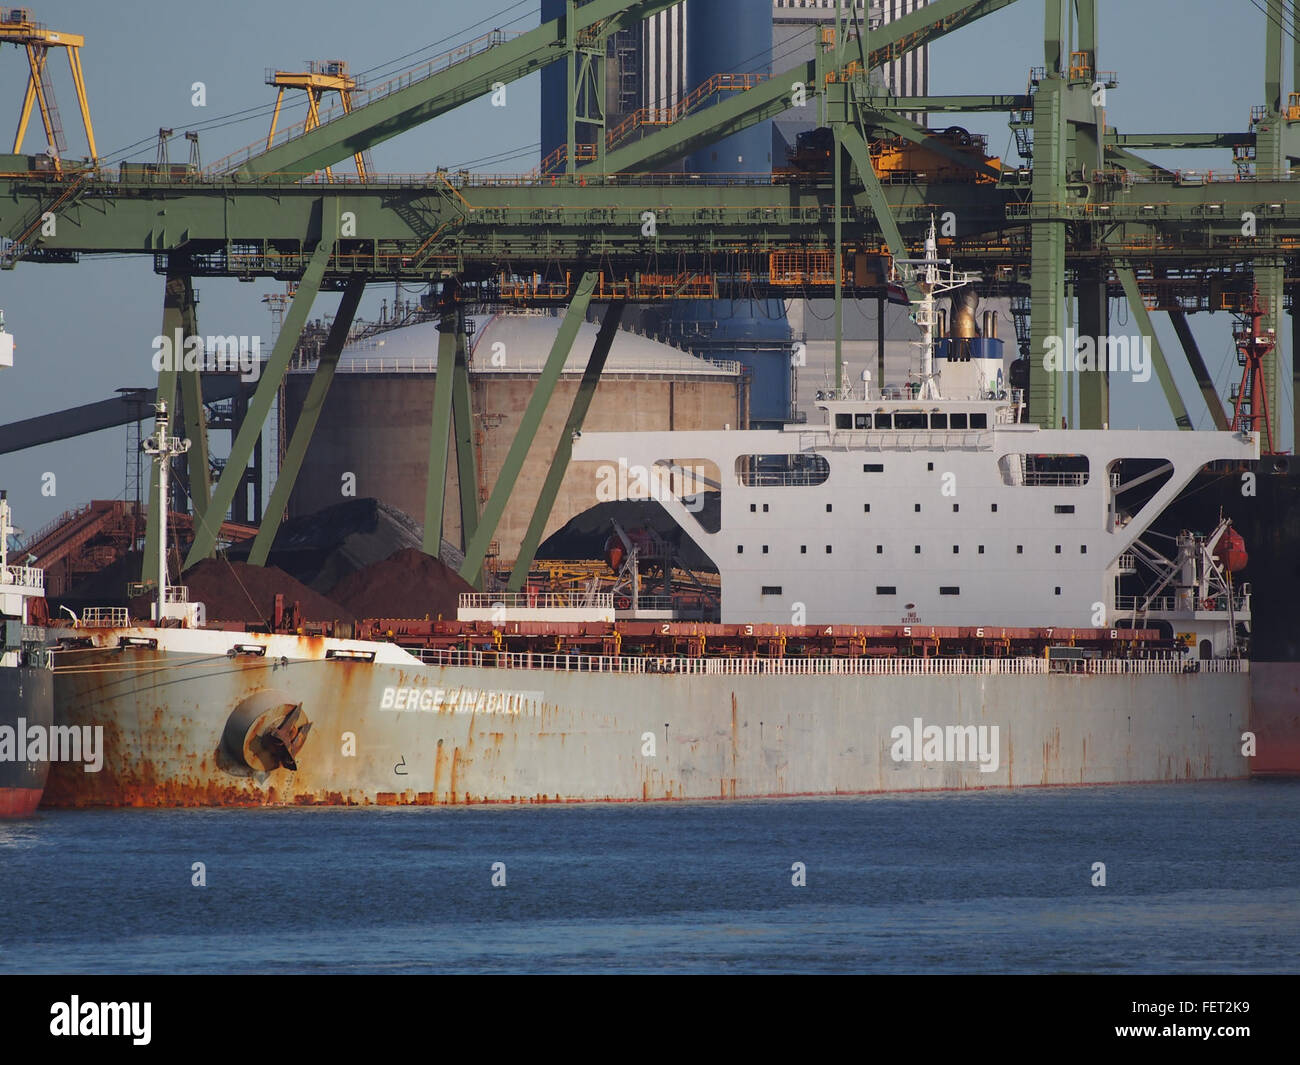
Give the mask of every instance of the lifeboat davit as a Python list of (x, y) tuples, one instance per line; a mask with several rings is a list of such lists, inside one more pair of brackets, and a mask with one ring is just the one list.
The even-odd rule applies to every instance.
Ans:
[(1224, 532), (1215, 548), (1214, 557), (1217, 564), (1229, 573), (1236, 573), (1247, 567), (1248, 557), (1244, 540), (1235, 530), (1229, 529)]

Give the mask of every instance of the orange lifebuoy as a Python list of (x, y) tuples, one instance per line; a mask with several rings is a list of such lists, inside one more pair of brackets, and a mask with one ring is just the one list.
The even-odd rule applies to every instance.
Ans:
[(616, 600), (616, 604), (617, 609), (625, 610), (631, 608), (631, 600), (627, 597), (620, 597)]

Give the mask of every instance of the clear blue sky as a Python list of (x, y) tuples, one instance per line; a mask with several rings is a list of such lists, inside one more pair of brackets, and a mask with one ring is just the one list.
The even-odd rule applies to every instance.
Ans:
[[(209, 162), (265, 135), (274, 90), (263, 82), (267, 68), (299, 69), (307, 59), (343, 58), (372, 81), (493, 28), (525, 29), (537, 25), (538, 0), (490, 0), (478, 6), (451, 0), (387, 0), (380, 6), (322, 0), (310, 4), (232, 0), (210, 5), (140, 0), (126, 6), (84, 1), (31, 3), (37, 18), (56, 29), (86, 36), (82, 57), (100, 156), (121, 159), (120, 149), (142, 141), (130, 157), (151, 160), (159, 126), (176, 129), (172, 159), (186, 157), (182, 131), (249, 108), (256, 114), (201, 133), (202, 156)], [(145, 256), (87, 260), (75, 266), (24, 266), (0, 274), (0, 304), (17, 345), (16, 366), (0, 372), (0, 423), (107, 397), (118, 387), (151, 385), (150, 342), (160, 328), (162, 283)], [(1099, 67), (1119, 71), (1119, 88), (1110, 94), (1109, 121), (1123, 132), (1244, 130), (1252, 104), (1261, 103), (1264, 17), (1251, 0), (1168, 0), (1136, 3), (1101, 0), (1102, 43)], [(499, 157), (475, 170), (526, 171), (536, 163), (539, 78), (510, 85), (506, 108), (479, 101), (373, 149), (377, 170), (420, 172)], [(114, 430), (0, 458), (0, 487), (8, 488), (18, 524), (32, 530), (88, 499), (123, 496), (126, 429)], [(1023, 92), (1029, 67), (1043, 64), (1041, 0), (1022, 1), (931, 48), (932, 92)], [(269, 335), (271, 319), (259, 297), (279, 289), (274, 282), (199, 281), (201, 332)], [(1192, 318), (1204, 352), (1223, 390), (1235, 371), (1226, 314)], [(1114, 400), (1112, 423), (1162, 427), (1171, 424), (1154, 381)], [(55, 55), (51, 65), (71, 155), (85, 152), (65, 58)], [(0, 106), (16, 117), (27, 67), (20, 51), (0, 50)], [(988, 136), (991, 152), (1014, 158), (1011, 134), (1000, 116), (965, 123)], [(1165, 165), (1228, 168), (1227, 154), (1151, 153)], [(1182, 390), (1198, 424), (1209, 423), (1189, 374), (1174, 358)], [(376, 285), (361, 308), (362, 317), (376, 317), (381, 297), (393, 298), (392, 285)], [(206, 83), (207, 108), (191, 107), (191, 84)], [(57, 495), (41, 496), (41, 476), (56, 473)], [(332, 313), (338, 297), (320, 297), (313, 316)], [(29, 131), (24, 151), (39, 151), (41, 137)], [(302, 117), (300, 106), (281, 118), (288, 123)], [(1173, 344), (1172, 331), (1161, 325), (1161, 337)]]

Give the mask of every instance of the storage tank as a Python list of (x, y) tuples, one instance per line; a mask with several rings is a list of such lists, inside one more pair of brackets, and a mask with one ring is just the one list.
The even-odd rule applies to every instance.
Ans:
[[(692, 92), (715, 76), (752, 74), (771, 76), (772, 20), (772, 0), (689, 0), (687, 7), (687, 82)], [(765, 121), (696, 151), (688, 157), (687, 171), (706, 174), (749, 175), (770, 175), (772, 167), (771, 150), (771, 122)], [(702, 99), (700, 107), (711, 106), (733, 96), (734, 92), (721, 92)]]
[[(349, 345), (343, 353), (288, 506), (290, 517), (309, 514), (342, 501), (345, 489), (360, 497), (375, 497), (423, 520), (431, 414), (436, 387), (438, 325), (428, 322), (388, 331)], [(594, 431), (742, 428), (747, 420), (746, 375), (736, 361), (708, 362), (670, 345), (621, 329), (615, 338), (584, 425)], [(474, 329), (470, 342), (470, 372), (480, 503), (487, 501), (562, 320), (555, 313), (470, 314)], [(496, 533), (502, 561), (514, 559), (596, 337), (597, 324), (583, 323)], [(595, 503), (596, 464), (573, 463), (566, 474), (544, 536)], [(315, 361), (294, 365), (286, 377), (283, 439), (291, 434), (303, 407)], [(460, 543), (459, 486), (454, 456), (449, 463), (443, 538)]]

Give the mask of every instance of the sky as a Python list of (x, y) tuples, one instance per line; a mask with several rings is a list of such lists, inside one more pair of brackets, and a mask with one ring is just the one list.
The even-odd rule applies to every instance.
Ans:
[[(199, 129), (203, 160), (211, 162), (266, 135), (275, 90), (264, 83), (267, 69), (300, 69), (305, 60), (342, 58), (373, 82), (492, 29), (524, 30), (538, 25), (538, 0), (488, 0), (474, 7), (457, 0), (390, 0), (367, 6), (319, 0), (305, 14), (302, 4), (270, 0), (177, 5), (173, 0), (135, 0), (128, 10), (112, 3), (47, 1), (28, 5), (52, 29), (85, 35), (82, 62), (100, 158), (153, 160), (158, 127), (174, 128), (171, 161), (186, 159), (185, 129)], [(111, 396), (116, 388), (154, 384), (151, 341), (160, 329), (163, 284), (148, 257), (91, 258), (66, 266), (24, 264), (0, 274), (0, 307), (16, 343), (15, 366), (0, 371), (0, 424)], [(1264, 16), (1252, 0), (1100, 0), (1101, 43), (1098, 67), (1118, 71), (1120, 87), (1110, 92), (1108, 120), (1122, 132), (1244, 130), (1252, 105), (1263, 101)], [(428, 172), (440, 167), (526, 172), (537, 163), (539, 78), (535, 75), (509, 86), (505, 108), (479, 100), (372, 149), (377, 171)], [(127, 429), (118, 428), (0, 458), (0, 487), (8, 489), (17, 524), (31, 531), (92, 498), (120, 498), (125, 490)], [(1024, 92), (1029, 68), (1043, 64), (1041, 0), (1022, 0), (931, 47), (932, 93)], [(270, 315), (261, 296), (282, 290), (278, 283), (198, 280), (200, 333), (270, 335)], [(1236, 374), (1227, 314), (1193, 315), (1193, 326), (1222, 394)], [(1154, 380), (1113, 397), (1112, 425), (1173, 426)], [(86, 153), (65, 57), (51, 57), (55, 90), (73, 157)], [(0, 108), (16, 118), (28, 67), (21, 51), (0, 49)], [(988, 136), (990, 153), (1015, 160), (1014, 143), (1003, 116), (963, 117), (963, 124)], [(1230, 168), (1227, 153), (1148, 153), (1156, 162), (1180, 167)], [(1198, 427), (1210, 422), (1182, 358), (1173, 357), (1176, 377)], [(371, 285), (359, 314), (377, 318), (381, 299), (393, 300), (393, 285)], [(333, 313), (338, 296), (319, 296), (313, 318)], [(23, 150), (40, 151), (39, 120), (34, 119)], [(206, 107), (192, 106), (192, 84), (200, 80), (206, 87)], [(280, 122), (297, 122), (304, 111), (288, 99)], [(1157, 321), (1167, 351), (1177, 351), (1171, 328)], [(215, 452), (224, 450), (224, 434), (214, 435)], [(401, 298), (416, 299), (420, 288), (409, 287)], [(1129, 321), (1121, 307), (1115, 322)]]

